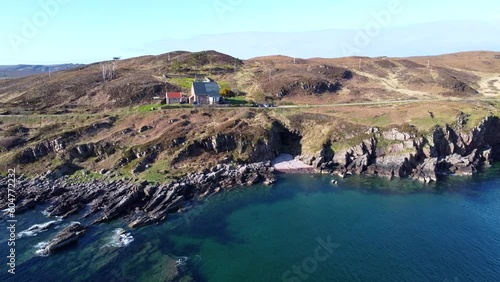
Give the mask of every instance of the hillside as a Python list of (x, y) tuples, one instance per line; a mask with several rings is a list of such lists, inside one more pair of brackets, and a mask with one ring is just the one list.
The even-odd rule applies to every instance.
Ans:
[[(225, 163), (248, 163), (269, 161), (282, 152), (302, 158), (307, 163), (315, 162), (339, 170), (373, 174), (377, 166), (380, 174), (388, 173), (381, 164), (405, 170), (402, 176), (415, 175), (428, 159), (437, 158), (442, 161), (452, 156), (473, 159), (466, 167), (474, 173), (487, 161), (500, 159), (498, 131), (500, 63), (492, 52), (465, 53), (425, 58), (386, 58), (296, 59), (282, 56), (264, 57), (244, 61), (213, 51), (199, 53), (175, 52), (158, 56), (146, 56), (117, 62), (114, 74), (107, 73), (104, 81), (102, 66), (110, 67), (110, 61), (56, 73), (50, 77), (36, 76), (0, 82), (0, 107), (4, 115), (0, 115), (0, 159), (5, 171), (13, 166), (27, 175), (48, 175), (52, 177), (69, 174), (76, 178), (132, 179), (164, 182)], [(268, 109), (236, 108), (160, 107), (152, 97), (163, 95), (165, 91), (187, 91), (194, 76), (200, 74), (208, 75), (218, 81), (222, 88), (230, 88), (244, 99), (258, 101), (272, 100), (282, 107)], [(435, 163), (433, 173), (443, 168)]]
[(80, 64), (61, 64), (59, 65), (11, 65), (13, 66), (5, 65), (0, 65), (0, 79), (8, 79), (26, 77), (30, 76), (44, 73), (48, 74), (50, 69), (52, 73), (65, 70), (76, 68), (84, 66)]
[[(413, 152), (396, 146), (409, 146), (406, 138), (391, 141), (380, 137), (380, 132), (390, 132), (395, 128), (405, 136), (423, 136), (429, 150), (434, 147), (438, 139), (446, 138), (453, 151), (464, 145), (455, 144), (458, 133), (473, 148), (477, 145), (472, 140), (480, 138), (478, 134), (495, 134), (499, 132), (496, 128), (475, 130), (487, 116), (500, 116), (499, 102), (468, 101), (464, 102), (426, 102), (365, 106), (259, 109), (170, 109), (148, 112), (117, 112), (113, 114), (77, 115), (40, 115), (1, 117), (0, 130), (0, 160), (5, 169), (14, 167), (28, 175), (52, 173), (70, 173), (84, 169), (96, 177), (108, 176), (122, 178), (162, 181), (215, 166), (221, 163), (247, 163), (272, 160), (277, 154), (286, 153), (296, 156), (321, 156), (322, 148), (326, 148), (336, 155), (376, 135), (378, 144), (388, 155)], [(492, 157), (499, 158), (500, 138), (494, 137), (489, 142)], [(453, 128), (455, 134), (442, 136), (435, 127)], [(461, 154), (470, 154), (474, 149), (468, 149)], [(488, 148), (481, 146), (479, 153)]]
[(244, 61), (213, 51), (194, 53), (179, 51), (157, 56), (147, 56), (118, 61), (112, 79), (110, 73), (103, 79), (103, 65), (110, 71), (112, 62), (104, 62), (55, 73), (50, 77), (42, 75), (0, 81), (0, 108), (2, 112), (17, 113), (39, 112), (44, 113), (71, 112), (96, 112), (153, 103), (153, 97), (162, 96), (165, 91), (188, 91), (192, 80), (197, 75), (206, 75), (218, 81), (223, 88), (229, 88), (251, 101), (261, 102), (271, 100), (278, 104), (314, 104), (393, 100), (405, 100), (437, 98), (498, 98), (500, 86), (500, 53), (488, 52), (472, 52), (430, 57), (400, 58), (360, 58), (356, 57), (333, 59), (314, 58), (310, 59), (298, 59), (282, 56), (261, 57)]

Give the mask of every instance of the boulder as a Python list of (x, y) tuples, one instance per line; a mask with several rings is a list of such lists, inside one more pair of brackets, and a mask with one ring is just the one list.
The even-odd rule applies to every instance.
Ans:
[(143, 126), (139, 129), (139, 133), (143, 133), (147, 131), (151, 130), (154, 128), (151, 126)]
[(417, 167), (415, 175), (415, 178), (425, 183), (429, 183), (437, 180), (437, 173), (436, 175), (437, 169), (438, 159), (436, 158), (427, 158), (423, 163)]
[(366, 153), (365, 155), (358, 157), (351, 162), (347, 169), (349, 171), (356, 172), (354, 173), (360, 174), (366, 170), (369, 164), (369, 157)]
[(56, 251), (66, 247), (71, 244), (76, 242), (80, 237), (84, 235), (86, 228), (79, 223), (72, 223), (71, 225), (64, 229), (55, 236), (48, 244), (43, 251), (47, 254), (52, 253)]
[(383, 135), (384, 139), (394, 141), (405, 141), (411, 139), (413, 136), (410, 134), (401, 132), (396, 129), (391, 129), (393, 130), (389, 131), (382, 132), (382, 137)]

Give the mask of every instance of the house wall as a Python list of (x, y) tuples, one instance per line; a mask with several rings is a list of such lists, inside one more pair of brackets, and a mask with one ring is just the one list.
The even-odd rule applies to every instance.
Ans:
[[(209, 95), (207, 94), (209, 93), (198, 93), (198, 95), (195, 95), (195, 90), (194, 83), (191, 88), (191, 95), (189, 99), (189, 103), (193, 103), (196, 102), (201, 105), (209, 105), (218, 104), (219, 102), (220, 97), (213, 97)], [(212, 91), (210, 93), (214, 91), (218, 93), (219, 91), (219, 87), (217, 83), (213, 82), (214, 83), (208, 83), (205, 87), (209, 87), (208, 91)]]
[(180, 103), (180, 99), (176, 98), (168, 98), (166, 102), (170, 105), (171, 104), (178, 104)]
[(210, 100), (208, 96), (206, 96), (198, 95), (197, 98), (198, 103), (201, 105), (205, 105), (210, 104)]

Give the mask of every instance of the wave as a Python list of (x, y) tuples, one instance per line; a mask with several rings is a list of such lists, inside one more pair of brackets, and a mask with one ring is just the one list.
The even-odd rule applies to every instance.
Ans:
[(48, 229), (56, 225), (62, 221), (63, 220), (59, 218), (59, 219), (40, 224), (35, 224), (27, 229), (18, 233), (17, 238), (29, 237), (33, 237), (38, 235), (40, 233), (48, 231)]
[(184, 273), (189, 272), (198, 266), (198, 265), (202, 260), (201, 256), (197, 255), (191, 258), (187, 257), (178, 257), (175, 262), (175, 265), (177, 269), (180, 273)]
[(121, 248), (126, 247), (132, 243), (135, 240), (131, 233), (127, 233), (124, 229), (120, 228), (113, 230), (113, 234), (109, 240), (109, 242), (102, 247)]
[(45, 250), (46, 246), (50, 243), (48, 242), (41, 242), (35, 245), (35, 254), (39, 256), (45, 257), (49, 255)]

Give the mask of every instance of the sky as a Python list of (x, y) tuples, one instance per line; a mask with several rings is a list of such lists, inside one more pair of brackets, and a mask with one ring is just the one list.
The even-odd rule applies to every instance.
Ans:
[[(135, 1), (131, 0), (113, 1), (91, 0), (0, 0), (0, 65), (21, 64), (91, 63), (119, 56), (125, 58), (153, 54), (159, 54), (177, 50), (198, 51), (215, 49), (243, 59), (258, 56), (280, 54), (306, 58), (311, 57), (339, 57), (351, 55), (382, 56), (393, 56), (429, 55), (459, 51), (480, 50), (500, 51), (499, 27), (500, 19), (500, 0), (455, 1), (413, 0), (310, 0), (306, 1), (292, 0), (283, 1), (257, 0), (149, 0)], [(423, 40), (433, 40), (421, 48), (415, 48)]]

